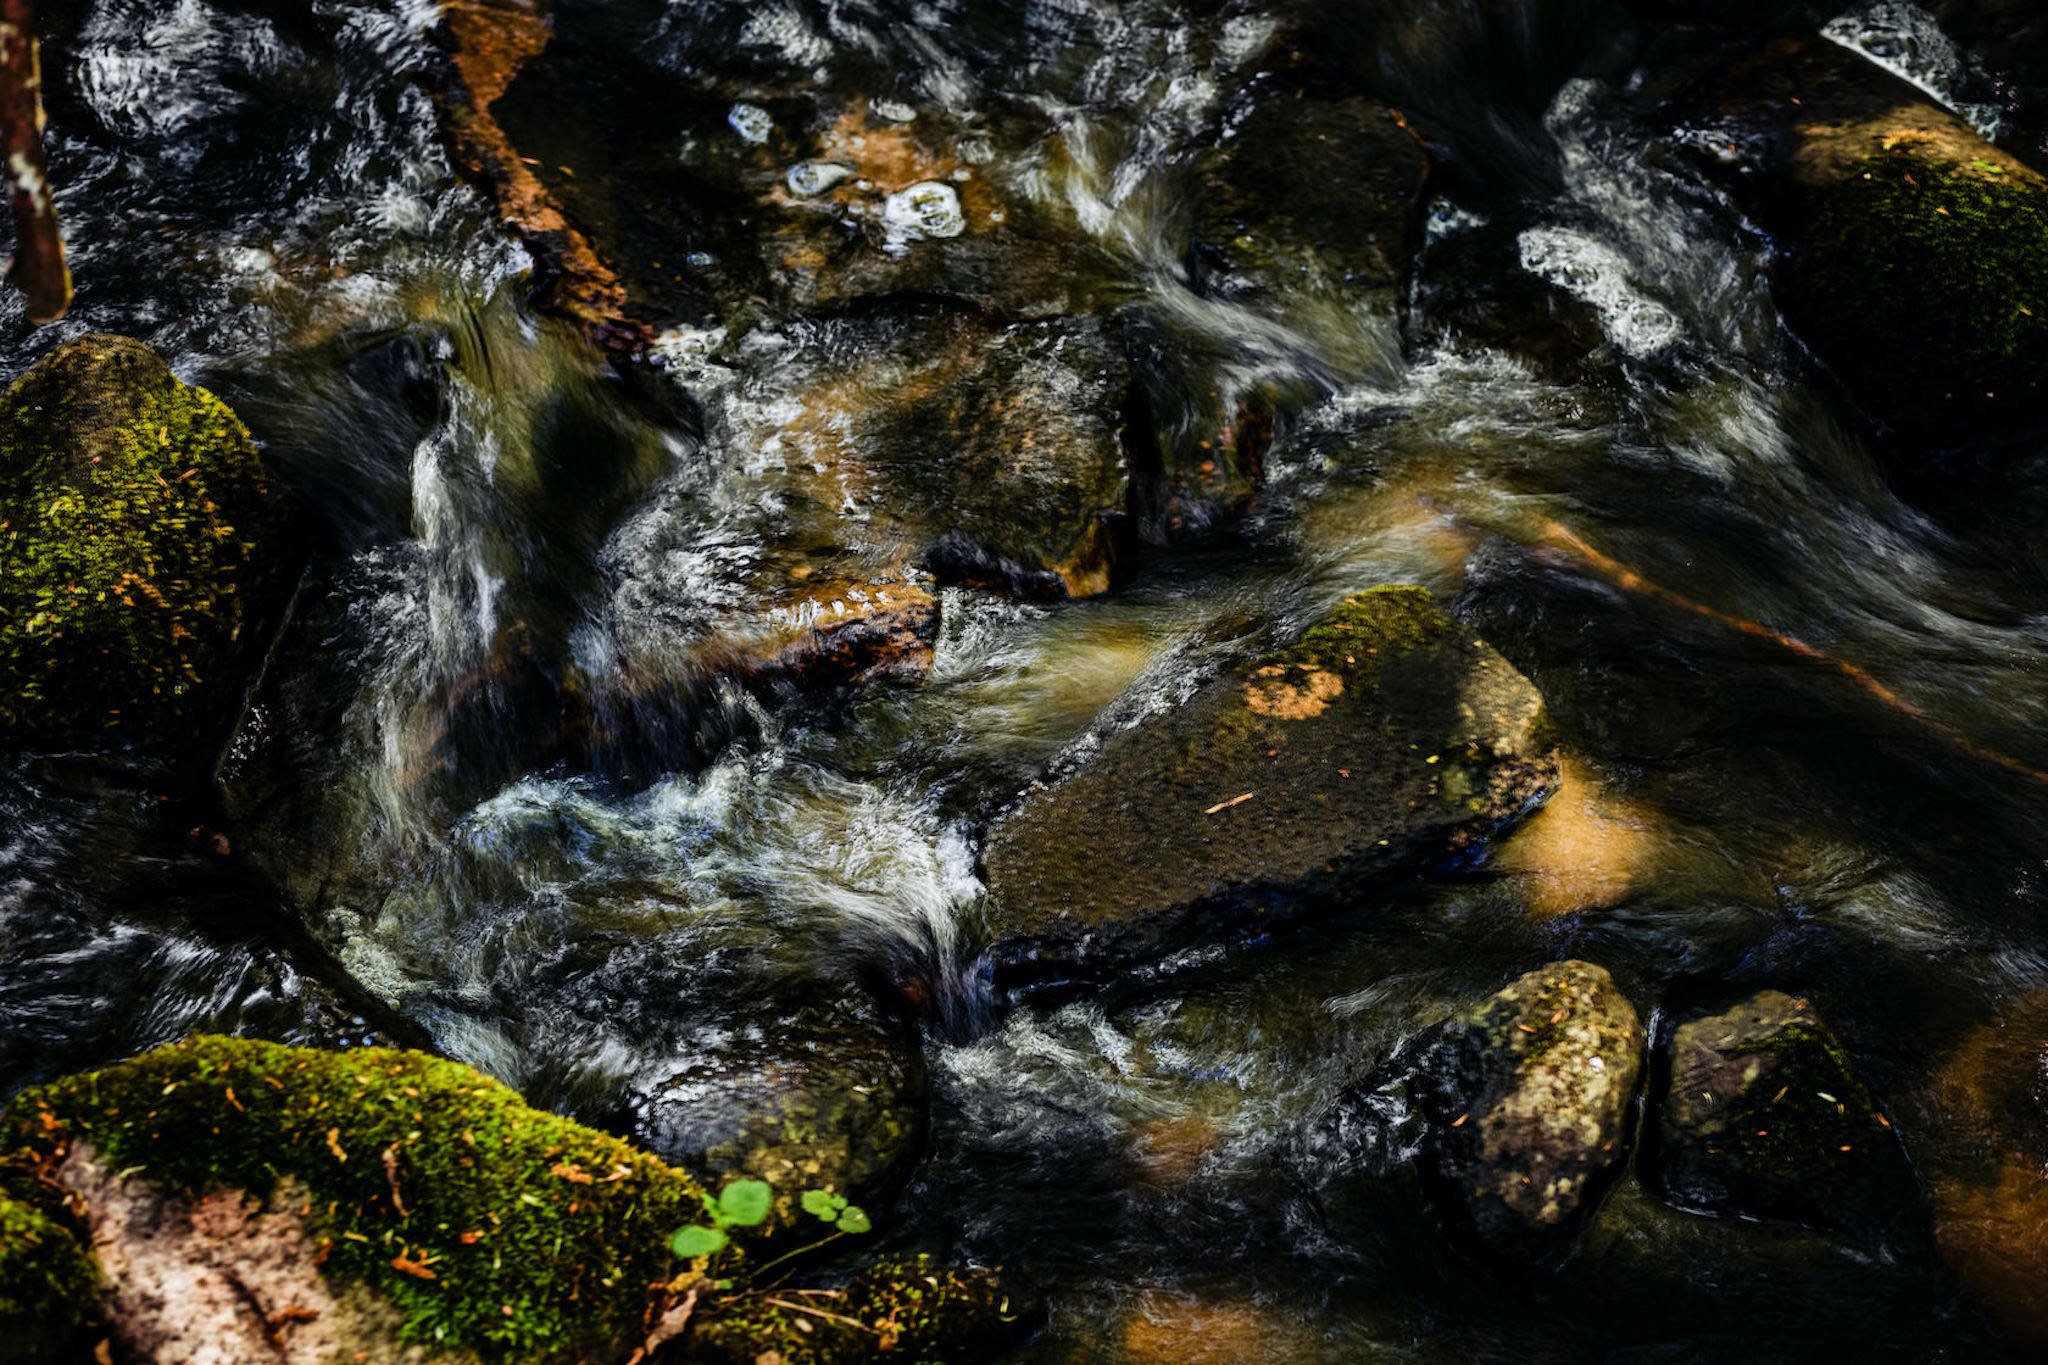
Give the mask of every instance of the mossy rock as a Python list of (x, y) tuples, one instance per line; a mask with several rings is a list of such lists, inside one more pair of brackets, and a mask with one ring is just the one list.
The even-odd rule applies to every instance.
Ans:
[(732, 1307), (715, 1311), (691, 1333), (689, 1358), (729, 1365), (758, 1365), (771, 1352), (782, 1365), (838, 1365), (875, 1359), (948, 1365), (999, 1355), (1027, 1332), (1027, 1320), (992, 1272), (945, 1268), (925, 1255), (872, 1266), (839, 1290), (798, 1292), (744, 1300)]
[(1786, 38), (1745, 59), (1687, 100), (1681, 140), (1710, 175), (1734, 191), (1778, 241), (1777, 294), (1791, 324), (1892, 441), (1902, 471), (1924, 474), (1945, 451), (2021, 439), (2048, 426), (2048, 177), (1988, 141), (1911, 85), (1839, 45), (1816, 38)]
[(1870, 1236), (1882, 1231), (1918, 1205), (1916, 1186), (1895, 1134), (1834, 1036), (1806, 1000), (1767, 990), (1722, 1012), (1680, 1024), (1672, 1036), (1669, 1083), (1657, 1102), (1655, 1176), (1666, 1198), (1685, 1208), (1734, 1216), (1791, 1220), (1817, 1228)]
[(1643, 1067), (1645, 1033), (1635, 1009), (1604, 968), (1581, 961), (1563, 961), (1534, 970), (1445, 1026), (1424, 1057), (1417, 1091), (1426, 1124), (1420, 1162), (1439, 1201), (1461, 1232), (1473, 1235), (1483, 1250), (1510, 1259), (1546, 1259), (1562, 1253), (1627, 1162), (1630, 1110)]
[(250, 434), (225, 403), (203, 388), (185, 385), (141, 342), (93, 334), (62, 345), (16, 381), (0, 399), (0, 676), (0, 729), (31, 732), (112, 726), (178, 743), (193, 724), (209, 730), (231, 690), (267, 572), (277, 517), (274, 496)]
[(678, 1273), (666, 1239), (701, 1213), (702, 1189), (692, 1178), (624, 1142), (524, 1104), (513, 1091), (465, 1067), (416, 1052), (381, 1049), (326, 1052), (240, 1039), (202, 1036), (18, 1094), (0, 1120), (0, 1148), (17, 1168), (35, 1162), (62, 1170), (81, 1159), (191, 1200), (225, 1189), (264, 1203), (284, 1189), (297, 1209), (324, 1280), (365, 1286), (398, 1310), (397, 1341), (439, 1349), (466, 1349), (487, 1358), (529, 1360), (620, 1355), (638, 1340), (651, 1286)]
[(1487, 837), (1529, 806), (1556, 780), (1539, 694), (1503, 657), (1443, 612), (1425, 588), (1385, 585), (1350, 597), (1290, 646), (1248, 663), (1210, 683), (1176, 709), (1116, 734), (1071, 775), (1032, 790), (992, 829), (984, 857), (988, 925), (999, 976), (1018, 986), (1049, 984), (1119, 963), (1154, 962), (1175, 951), (1266, 932), (1301, 912), (1364, 902), (1392, 877), (1477, 856)]
[(74, 1340), (92, 1307), (97, 1275), (92, 1258), (72, 1232), (39, 1209), (0, 1194), (0, 1360), (57, 1359)]

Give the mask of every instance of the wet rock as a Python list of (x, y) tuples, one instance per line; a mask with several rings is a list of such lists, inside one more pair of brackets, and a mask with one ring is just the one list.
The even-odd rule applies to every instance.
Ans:
[(1539, 378), (1558, 384), (1579, 383), (1591, 376), (1608, 344), (1595, 309), (1524, 266), (1518, 226), (1500, 222), (1457, 232), (1431, 244), (1421, 259), (1411, 333), (1447, 332), (1456, 340), (1516, 356)]
[(1493, 1254), (1546, 1258), (1563, 1250), (1626, 1164), (1630, 1107), (1642, 1069), (1645, 1035), (1635, 1009), (1603, 967), (1567, 960), (1532, 971), (1445, 1027), (1423, 1061), (1421, 1096), (1427, 1127), (1420, 1160), (1451, 1216)]
[(827, 1365), (874, 1360), (961, 1361), (1001, 1355), (1029, 1333), (1029, 1320), (992, 1271), (945, 1268), (926, 1255), (871, 1266), (816, 1305), (826, 1312), (808, 1311), (800, 1293), (715, 1310), (690, 1333), (689, 1359), (757, 1365), (765, 1359), (792, 1365)]
[(1993, 90), (2010, 130), (2000, 141), (2036, 166), (2048, 164), (2048, 14), (2033, 0), (1931, 0), (1923, 7), (1938, 20), (1940, 30), (1991, 73)]
[(1935, 456), (1973, 443), (2019, 439), (2042, 426), (2048, 389), (2048, 179), (1927, 99), (1918, 89), (1831, 41), (1787, 37), (1735, 64), (1686, 103), (1679, 140), (1712, 177), (1735, 192), (1778, 241), (1777, 290), (1789, 321), (1869, 414), (1894, 437), (1894, 458), (1903, 473), (1924, 473), (1941, 463)]
[(1083, 767), (1027, 795), (991, 832), (984, 858), (992, 949), (1000, 976), (1023, 986), (1118, 962), (1154, 961), (1175, 950), (1267, 931), (1301, 910), (1354, 903), (1387, 878), (1475, 855), (1486, 838), (1543, 792), (1556, 777), (1538, 693), (1505, 659), (1442, 612), (1423, 588), (1388, 586), (1351, 597), (1295, 643), (1212, 682), (1176, 709), (1110, 737)]
[(1126, 371), (1112, 329), (1096, 319), (1060, 319), (995, 326), (956, 308), (925, 305), (826, 319), (741, 349), (747, 375), (723, 403), (716, 434), (722, 446), (767, 467), (780, 492), (778, 539), (840, 547), (885, 564), (914, 558), (940, 579), (1041, 597), (1086, 596), (1106, 589), (1127, 485), (1118, 428)]
[(1418, 207), (1429, 164), (1421, 143), (1387, 107), (1364, 97), (1330, 99), (1314, 96), (1285, 74), (1265, 73), (1247, 84), (1225, 109), (1214, 144), (1200, 160), (1192, 252), (1198, 278), (1214, 291), (1237, 296), (1285, 291), (1338, 291), (1355, 297), (1389, 297), (1402, 286), (1421, 239)]
[(1657, 1101), (1655, 1168), (1664, 1196), (1683, 1207), (1741, 1217), (1782, 1219), (1862, 1235), (1875, 1235), (1916, 1205), (1916, 1186), (1896, 1138), (1835, 1037), (1805, 1000), (1767, 990), (1727, 1010), (1679, 1025), (1672, 1037), (1668, 1086)]
[(2034, 991), (1969, 1035), (1941, 1062), (1933, 1097), (1933, 1111), (1944, 1129), (1932, 1181), (1936, 1241), (1963, 1284), (2018, 1346), (2036, 1351), (2048, 1350), (2048, 991)]
[(172, 745), (204, 744), (233, 706), (239, 666), (251, 659), (266, 590), (272, 583), (277, 500), (249, 433), (226, 404), (205, 389), (184, 384), (141, 342), (93, 334), (62, 345), (14, 382), (0, 403), (0, 525), (6, 526), (0, 596), (0, 672), (5, 678), (0, 730), (116, 727)]
[(867, 1001), (851, 998), (829, 1005), (803, 1004), (736, 1031), (663, 1079), (640, 1090), (632, 1101), (634, 1136), (650, 1150), (716, 1184), (739, 1176), (765, 1180), (775, 1189), (775, 1228), (803, 1227), (799, 1198), (809, 1188), (847, 1196), (871, 1209), (892, 1193), (923, 1140), (926, 1077), (916, 1036), (883, 1020)]

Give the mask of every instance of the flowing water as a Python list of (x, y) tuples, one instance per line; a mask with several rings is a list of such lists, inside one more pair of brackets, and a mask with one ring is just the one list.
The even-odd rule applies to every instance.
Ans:
[[(233, 401), (304, 508), (309, 559), (288, 625), (224, 766), (226, 797), (192, 796), (136, 760), (81, 751), (10, 756), (0, 770), (0, 1080), (10, 1089), (206, 1027), (330, 1044), (385, 1040), (433, 1046), (593, 1122), (617, 1123), (653, 1080), (870, 978), (928, 982), (932, 1133), (888, 1236), (1014, 1271), (1049, 1301), (1040, 1359), (1319, 1359), (1926, 1355), (1986, 1341), (1977, 1311), (1925, 1246), (1865, 1246), (1671, 1212), (1625, 1185), (1557, 1278), (1505, 1276), (1448, 1250), (1414, 1188), (1405, 1115), (1344, 1098), (1403, 1039), (1540, 962), (1577, 955), (1607, 964), (1647, 1013), (1769, 985), (1815, 996), (1928, 1173), (1969, 1148), (1934, 1102), (1934, 1071), (1958, 1039), (2048, 982), (2040, 900), (2048, 863), (2048, 578), (2038, 550), (2043, 497), (2024, 481), (1931, 510), (1890, 491), (1850, 416), (1779, 322), (1766, 284), (1767, 246), (1719, 199), (1659, 168), (1637, 105), (1633, 38), (1600, 7), (1373, 0), (1356, 19), (1381, 94), (1451, 130), (1458, 198), (1432, 212), (1431, 251), (1488, 221), (1515, 225), (1517, 263), (1591, 305), (1609, 346), (1570, 383), (1436, 332), (1402, 300), (1274, 312), (1193, 292), (1171, 235), (1186, 194), (1175, 156), (1275, 16), (1245, 4), (1191, 25), (1152, 0), (687, 0), (615, 7), (618, 50), (682, 83), (706, 56), (887, 74), (886, 94), (961, 110), (998, 94), (1038, 111), (1071, 153), (1037, 178), (1119, 265), (1121, 290), (1251, 375), (1279, 375), (1316, 396), (1275, 445), (1259, 510), (1240, 535), (1147, 555), (1103, 597), (1045, 605), (949, 587), (929, 676), (864, 687), (842, 706), (781, 705), (709, 674), (648, 686), (734, 599), (735, 569), (775, 558), (794, 534), (764, 450), (732, 435), (772, 428), (788, 392), (687, 360), (620, 380), (565, 326), (525, 307), (523, 249), (448, 169), (425, 85), (436, 9), (426, 0), (99, 0), (49, 7), (51, 157), (80, 291), (70, 320), (37, 332), (0, 300), (0, 362), (11, 374), (63, 337), (94, 329), (135, 334)], [(1567, 790), (1481, 869), (1400, 890), (1148, 990), (1046, 1004), (995, 999), (978, 968), (976, 849), (988, 818), (1028, 782), (1358, 588), (1396, 579), (1437, 587), (1540, 686), (1574, 756)], [(1880, 3), (1832, 27), (1965, 104), (1975, 75), (1911, 5)], [(1609, 561), (1668, 591), (1622, 586)]]

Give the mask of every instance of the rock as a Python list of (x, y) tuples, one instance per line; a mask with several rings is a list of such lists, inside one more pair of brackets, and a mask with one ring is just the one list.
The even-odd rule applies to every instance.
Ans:
[(1930, 101), (1918, 89), (1838, 45), (1818, 38), (1786, 38), (1739, 62), (1688, 101), (1679, 138), (1713, 178), (1733, 190), (1778, 241), (1778, 295), (1790, 323), (1899, 448), (1891, 452), (1902, 473), (1924, 475), (1942, 463), (1933, 456), (1977, 443), (2017, 440), (2042, 427), (2048, 401), (2048, 179)]
[(1515, 356), (1538, 378), (1554, 384), (1576, 384), (1594, 376), (1608, 344), (1596, 312), (1587, 304), (1524, 266), (1517, 225), (1499, 222), (1457, 232), (1431, 244), (1421, 257), (1410, 334), (1446, 330), (1453, 339)]
[(1107, 588), (1114, 555), (1113, 526), (1124, 510), (1127, 482), (1118, 429), (1126, 372), (1112, 330), (1096, 319), (1059, 319), (994, 326), (956, 307), (930, 305), (897, 307), (820, 321), (739, 348), (747, 374), (722, 403), (715, 423), (718, 443), (741, 461), (750, 487), (773, 481), (780, 523), (769, 529), (782, 545), (831, 547), (886, 566), (913, 559), (940, 579), (1044, 598), (1091, 595)]
[(1170, 546), (1234, 524), (1251, 507), (1264, 482), (1266, 459), (1281, 411), (1302, 406), (1308, 398), (1298, 380), (1283, 385), (1277, 378), (1240, 372), (1241, 355), (1219, 337), (1204, 334), (1160, 314), (1135, 309), (1125, 316), (1123, 328), (1133, 376), (1126, 439), (1132, 462), (1134, 518), (1139, 536), (1151, 545)]
[(1421, 143), (1387, 107), (1365, 97), (1327, 98), (1314, 95), (1286, 74), (1264, 73), (1245, 85), (1225, 108), (1214, 142), (1199, 161), (1192, 250), (1196, 278), (1213, 291), (1236, 296), (1308, 291), (1390, 299), (1400, 290), (1420, 241), (1419, 202), (1430, 167)]
[(1563, 1250), (1626, 1164), (1630, 1107), (1642, 1069), (1645, 1035), (1635, 1009), (1601, 966), (1567, 960), (1532, 971), (1448, 1025), (1427, 1052), (1420, 1083), (1426, 1130), (1419, 1159), (1449, 1214), (1489, 1251), (1502, 1256), (1547, 1258)]
[(1969, 1033), (1939, 1065), (1932, 1110), (1946, 1131), (1931, 1153), (1937, 1160), (1932, 1181), (1936, 1241), (1963, 1284), (2018, 1346), (2036, 1353), (2048, 1350), (2048, 990), (2028, 993), (1993, 1021)]
[(51, 1360), (68, 1358), (77, 1353), (77, 1338), (96, 1291), (96, 1271), (91, 1255), (72, 1232), (38, 1209), (0, 1194), (0, 1344), (0, 1360)]
[(1738, 1217), (1781, 1219), (1858, 1235), (1876, 1235), (1917, 1205), (1916, 1186), (1894, 1133), (1833, 1035), (1806, 1001), (1774, 990), (1761, 993), (1725, 1011), (1681, 1024), (1672, 1037), (1669, 1084), (1657, 1101), (1654, 1169), (1664, 1197), (1682, 1207)]
[(826, 1004), (807, 1001), (726, 1036), (724, 1045), (707, 1048), (668, 1076), (639, 1088), (631, 1101), (634, 1137), (653, 1152), (716, 1183), (739, 1176), (765, 1180), (775, 1191), (774, 1228), (804, 1227), (798, 1199), (808, 1188), (846, 1195), (874, 1212), (876, 1200), (890, 1197), (920, 1147), (924, 1132), (926, 1077), (916, 1037), (888, 1023), (862, 998)]
[(1354, 903), (1387, 878), (1474, 855), (1488, 836), (1528, 806), (1556, 778), (1538, 693), (1501, 655), (1441, 612), (1426, 589), (1388, 585), (1350, 598), (1295, 643), (1213, 681), (1175, 710), (1113, 735), (1078, 771), (1030, 792), (991, 830), (983, 862), (989, 895), (986, 913), (998, 975), (1023, 986), (1117, 963), (1155, 961), (1176, 949), (1269, 930), (1300, 910)]
[(1929, 0), (1924, 8), (1938, 20), (1941, 31), (1988, 70), (2010, 132), (2000, 141), (2036, 165), (2048, 164), (2048, 15), (2035, 0)]
[[(775, 1349), (786, 1359), (958, 1358), (957, 1350), (1002, 1340), (1017, 1321), (994, 1277), (917, 1260), (875, 1267), (837, 1294), (834, 1308), (861, 1324), (857, 1336), (826, 1332), (838, 1355), (792, 1350), (821, 1325), (746, 1284), (748, 1232), (730, 1260), (709, 1263), (737, 1280), (724, 1288), (694, 1277), (704, 1262), (679, 1262), (667, 1245), (676, 1229), (705, 1219), (705, 1189), (689, 1176), (623, 1141), (526, 1105), (515, 1093), (465, 1067), (414, 1052), (375, 1048), (330, 1052), (200, 1035), (120, 1064), (18, 1093), (0, 1116), (6, 1195), (48, 1206), (29, 1209), (0, 1198), (0, 1308), (29, 1275), (45, 1323), (67, 1331), (70, 1308), (110, 1333), (124, 1360), (166, 1362), (495, 1360), (610, 1361), (687, 1329), (686, 1358), (757, 1360)], [(102, 1283), (95, 1296), (88, 1267), (67, 1256), (59, 1235), (90, 1237)], [(32, 1266), (15, 1259), (17, 1229), (44, 1246)]]
[(94, 334), (64, 344), (15, 381), (0, 401), (0, 511), (6, 572), (0, 575), (0, 671), (6, 679), (0, 729), (22, 731), (114, 727), (173, 745), (192, 744), (232, 711), (239, 664), (252, 656), (279, 512), (263, 464), (245, 427), (224, 403), (205, 389), (182, 384), (149, 348), (126, 338)]
[(804, 1312), (790, 1305), (791, 1296), (715, 1311), (691, 1332), (689, 1359), (754, 1365), (768, 1358), (789, 1365), (834, 1365), (878, 1359), (938, 1362), (1000, 1357), (1027, 1334), (1028, 1323), (992, 1271), (948, 1269), (926, 1255), (882, 1263), (858, 1274), (828, 1301), (829, 1314)]

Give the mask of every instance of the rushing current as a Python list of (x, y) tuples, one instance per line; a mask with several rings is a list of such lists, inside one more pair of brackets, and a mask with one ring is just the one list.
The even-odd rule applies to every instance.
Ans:
[[(1343, 1093), (1406, 1038), (1541, 961), (1588, 956), (1641, 983), (1643, 1007), (1793, 980), (1819, 995), (1903, 1129), (1949, 1143), (1929, 1070), (1955, 1039), (2048, 982), (2048, 787), (2048, 582), (2036, 489), (1937, 516), (1899, 497), (1772, 304), (1766, 244), (1729, 204), (1662, 169), (1629, 102), (1632, 60), (1618, 34), (1542, 18), (1567, 6), (1371, 0), (1359, 22), (1394, 32), (1383, 93), (1456, 131), (1465, 193), (1432, 204), (1426, 251), (1496, 221), (1517, 223), (1517, 266), (1590, 305), (1606, 338), (1601, 365), (1561, 379), (1422, 324), (1404, 300), (1278, 316), (1190, 289), (1173, 237), (1179, 150), (1276, 19), (1263, 0), (1217, 8), (1203, 43), (1162, 0), (684, 0), (616, 5), (607, 21), (636, 64), (683, 82), (713, 48), (768, 66), (889, 71), (895, 97), (964, 111), (997, 95), (1057, 128), (1070, 154), (1035, 177), (1115, 264), (1121, 291), (1238, 367), (1314, 393), (1271, 451), (1257, 511), (1235, 534), (1143, 554), (1105, 595), (1051, 603), (950, 586), (931, 670), (824, 706), (782, 706), (718, 681), (648, 700), (632, 682), (691, 643), (791, 532), (767, 445), (795, 386), (703, 362), (687, 328), (630, 384), (530, 301), (526, 249), (449, 167), (427, 84), (438, 12), (430, 0), (91, 0), (46, 6), (50, 158), (79, 292), (70, 317), (41, 330), (0, 297), (0, 368), (12, 375), (63, 338), (98, 329), (138, 336), (236, 406), (305, 514), (313, 553), (212, 796), (195, 797), (119, 752), (27, 752), (0, 762), (0, 1082), (8, 1091), (206, 1028), (337, 1046), (378, 1040), (437, 1048), (589, 1122), (617, 1125), (643, 1087), (820, 992), (876, 974), (924, 983), (932, 1132), (887, 1236), (1025, 1275), (1051, 1307), (1033, 1359), (1227, 1360), (1916, 1357), (1983, 1335), (1973, 1307), (1924, 1260), (1675, 1213), (1625, 1186), (1619, 1234), (1549, 1282), (1481, 1274), (1433, 1237), (1394, 1115), (1371, 1148), (1335, 1153), (1329, 1117)], [(1019, 1004), (996, 997), (979, 967), (977, 852), (988, 818), (1025, 785), (1359, 588), (1393, 580), (1435, 587), (1538, 684), (1574, 758), (1554, 808), (1475, 872), (1408, 886), (1148, 992)], [(1999, 116), (1966, 57), (1912, 4), (1882, 0), (1829, 25), (1993, 133)], [(568, 676), (597, 697), (577, 743), (550, 737)], [(1337, 1211), (1327, 1176), (1337, 1161), (1373, 1167)], [(1735, 622), (1853, 664), (1874, 689)], [(1578, 546), (1664, 590), (1630, 591)], [(633, 136), (595, 120), (562, 139)]]

